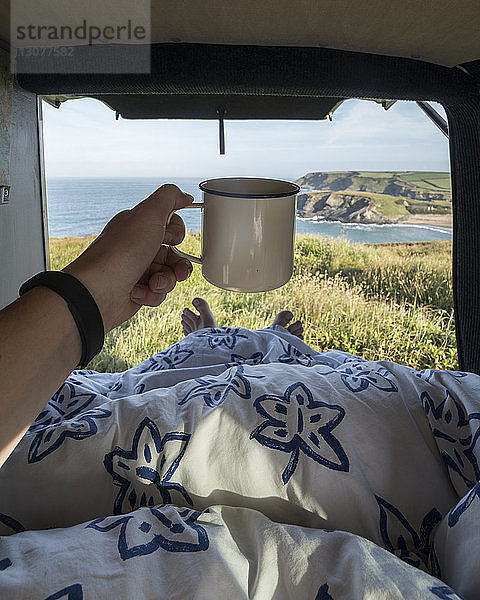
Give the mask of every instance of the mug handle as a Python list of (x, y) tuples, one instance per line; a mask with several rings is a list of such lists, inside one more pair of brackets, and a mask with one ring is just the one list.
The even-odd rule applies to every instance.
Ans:
[[(185, 258), (195, 263), (202, 264), (202, 258), (187, 253), (180, 250), (175, 246), (170, 245), (169, 247), (174, 253), (183, 258)], [(194, 202), (190, 204), (177, 210), (181, 210), (185, 208), (204, 208), (204, 202)], [(173, 215), (176, 211), (172, 211), (167, 220), (167, 225), (169, 224)]]

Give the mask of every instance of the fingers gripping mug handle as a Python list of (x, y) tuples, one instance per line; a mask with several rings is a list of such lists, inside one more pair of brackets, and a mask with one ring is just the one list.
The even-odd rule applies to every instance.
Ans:
[[(198, 264), (202, 264), (202, 258), (186, 253), (179, 249), (175, 246), (169, 246), (172, 251), (179, 256), (187, 259)], [(181, 210), (184, 208), (203, 208), (204, 204), (203, 202), (199, 203), (197, 201), (186, 206), (181, 209), (176, 210)], [(172, 211), (169, 216), (167, 220), (167, 225), (169, 224), (173, 215), (177, 211)]]

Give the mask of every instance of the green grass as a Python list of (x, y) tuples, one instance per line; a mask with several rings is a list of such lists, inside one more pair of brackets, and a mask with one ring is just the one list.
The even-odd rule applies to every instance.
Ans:
[(403, 173), (399, 172), (396, 176), (398, 180), (403, 181), (418, 189), (420, 191), (444, 192), (449, 193), (451, 192), (451, 185), (450, 174), (443, 172), (419, 172)]
[[(396, 196), (380, 193), (347, 190), (347, 191), (329, 192), (333, 194), (340, 194), (354, 195), (357, 199), (366, 198), (379, 212), (388, 217), (406, 217), (411, 214), (441, 214), (443, 215), (452, 213), (452, 205), (450, 201), (442, 200), (434, 200), (428, 201), (414, 200), (410, 198)], [(309, 196), (314, 199), (319, 199), (328, 192), (323, 191), (321, 192), (310, 192)]]
[(431, 180), (423, 179), (422, 182), (424, 184), (434, 191), (436, 190), (443, 191), (447, 191), (447, 192), (451, 191), (451, 185), (450, 178), (438, 178), (433, 181)]
[(405, 198), (391, 196), (386, 194), (367, 194), (365, 195), (371, 197), (375, 206), (380, 212), (386, 216), (406, 216), (410, 213), (404, 205)]
[(447, 192), (451, 192), (451, 182), (449, 173), (445, 172), (423, 172), (419, 171), (407, 172), (380, 172), (358, 172), (359, 176), (380, 179), (387, 179), (386, 180), (394, 178), (400, 181), (405, 182), (422, 190), (426, 189), (430, 191), (435, 191), (435, 190)]
[[(450, 215), (452, 210), (451, 195), (451, 184), (449, 174), (444, 172), (352, 172), (341, 172), (309, 173), (297, 180), (299, 184), (318, 192), (318, 197), (328, 191), (332, 193), (353, 195), (358, 199), (364, 198), (381, 213), (386, 217), (391, 219), (406, 217), (410, 214), (417, 215)], [(435, 195), (438, 200), (425, 200), (426, 195)], [(403, 193), (399, 189), (397, 197), (389, 194), (396, 192), (398, 186), (405, 189)], [(309, 192), (310, 199), (315, 199), (315, 192)], [(415, 199), (407, 197), (412, 194)]]
[[(253, 329), (267, 326), (279, 310), (289, 308), (305, 324), (305, 341), (317, 350), (337, 349), (356, 354), (368, 359), (391, 360), (418, 368), (457, 368), (453, 318), (451, 268), (451, 242), (375, 245), (356, 245), (340, 239), (299, 236), (297, 240), (295, 272), (290, 282), (279, 290), (256, 294), (241, 294), (219, 290), (204, 280), (197, 264), (189, 281), (178, 285), (158, 309), (143, 308), (131, 319), (107, 335), (104, 348), (91, 364), (91, 368), (103, 371), (120, 371), (130, 367), (182, 338), (180, 319), (182, 309), (197, 295), (204, 296), (211, 305), (219, 325), (242, 326)], [(90, 237), (51, 240), (51, 268), (58, 269), (74, 259), (91, 241)], [(182, 246), (188, 252), (199, 253), (200, 236), (189, 234)]]
[(376, 178), (380, 179), (383, 178), (388, 179), (392, 177), (395, 173), (396, 172), (385, 172), (383, 171), (367, 172), (360, 171), (358, 172), (360, 176)]

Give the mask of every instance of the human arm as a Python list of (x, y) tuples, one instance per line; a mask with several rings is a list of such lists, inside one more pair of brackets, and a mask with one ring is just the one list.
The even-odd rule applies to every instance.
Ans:
[[(184, 227), (180, 217), (174, 215), (167, 227), (167, 220), (172, 211), (190, 204), (193, 197), (183, 193), (175, 186), (163, 186), (134, 208), (116, 215), (91, 245), (74, 261), (63, 270), (78, 279), (89, 291), (99, 308), (106, 333), (130, 317), (143, 305), (158, 306), (179, 281), (186, 279), (191, 271), (191, 264), (172, 253), (165, 244), (178, 244), (184, 237)], [(31, 290), (0, 312), (0, 374), (2, 385), (0, 400), (0, 466), (6, 460), (37, 415), (73, 369), (78, 365), (83, 350), (77, 327), (64, 299), (46, 287), (38, 287)]]

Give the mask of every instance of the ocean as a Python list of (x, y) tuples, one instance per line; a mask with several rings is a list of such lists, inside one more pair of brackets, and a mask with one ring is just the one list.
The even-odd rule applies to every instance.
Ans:
[[(104, 179), (82, 178), (47, 178), (47, 201), (49, 236), (57, 238), (75, 236), (82, 236), (100, 232), (109, 219), (118, 212), (132, 207), (164, 183), (174, 183), (200, 201), (202, 194), (198, 188), (199, 178), (114, 178)], [(296, 229), (298, 234), (324, 235), (343, 238), (356, 243), (375, 243), (447, 240), (452, 238), (452, 229), (435, 226), (411, 225), (375, 225), (349, 224), (337, 222), (319, 222), (315, 220), (297, 218)], [(201, 212), (197, 209), (184, 209), (181, 214), (189, 231), (196, 232), (201, 229)]]

